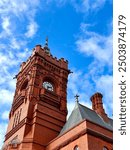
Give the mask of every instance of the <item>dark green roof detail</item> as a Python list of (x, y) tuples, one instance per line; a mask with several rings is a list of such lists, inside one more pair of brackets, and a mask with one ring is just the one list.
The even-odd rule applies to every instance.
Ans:
[(82, 121), (86, 119), (103, 127), (108, 129), (112, 131), (113, 129), (113, 120), (109, 118), (109, 123), (106, 123), (101, 116), (100, 116), (93, 110), (87, 107), (82, 105), (77, 102), (76, 103), (74, 109), (71, 114), (67, 121), (62, 129), (60, 133), (60, 135), (65, 132), (67, 131), (78, 124)]

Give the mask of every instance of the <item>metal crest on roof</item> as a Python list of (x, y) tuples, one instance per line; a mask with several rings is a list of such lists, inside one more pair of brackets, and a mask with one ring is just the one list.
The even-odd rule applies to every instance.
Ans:
[(50, 54), (50, 48), (48, 46), (48, 37), (46, 37), (45, 45), (44, 48), (47, 54)]
[(78, 104), (79, 100), (79, 95), (77, 94), (73, 97), (75, 97), (75, 102), (77, 102)]

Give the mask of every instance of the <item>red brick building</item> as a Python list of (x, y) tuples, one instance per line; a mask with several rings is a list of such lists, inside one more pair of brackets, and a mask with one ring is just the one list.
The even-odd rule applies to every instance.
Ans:
[(66, 119), (67, 115), (67, 86), (68, 76), (70, 72), (68, 68), (68, 62), (63, 59), (65, 58), (58, 59), (52, 56), (48, 47), (48, 42), (47, 40), (44, 47), (37, 45), (33, 50), (32, 54), (27, 61), (22, 63), (19, 72), (16, 76), (17, 81), (16, 84), (16, 88), (12, 105), (9, 116), (9, 122), (5, 139), (4, 144), (2, 149), (5, 150), (70, 150), (112, 150), (112, 144), (113, 140), (112, 131), (112, 120), (108, 117), (103, 108), (102, 98), (102, 94), (98, 93), (94, 94), (91, 98), (92, 104), (92, 109), (90, 109), (85, 106), (81, 105), (78, 101), (78, 96), (76, 96), (76, 100), (74, 109), (71, 114), (67, 121)]

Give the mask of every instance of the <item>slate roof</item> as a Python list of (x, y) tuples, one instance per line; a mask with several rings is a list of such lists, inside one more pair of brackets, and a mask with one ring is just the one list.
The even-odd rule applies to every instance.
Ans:
[(81, 103), (76, 102), (75, 106), (70, 116), (62, 129), (60, 133), (60, 135), (67, 131), (73, 127), (75, 126), (82, 121), (86, 119), (101, 126), (106, 128), (112, 131), (113, 129), (113, 120), (109, 118), (109, 123), (107, 123), (103, 120), (101, 116), (100, 116), (93, 110), (87, 107), (80, 104)]

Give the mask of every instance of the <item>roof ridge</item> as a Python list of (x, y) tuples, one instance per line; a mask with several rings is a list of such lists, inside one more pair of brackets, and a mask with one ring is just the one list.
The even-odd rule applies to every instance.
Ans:
[(78, 104), (81, 105), (81, 106), (86, 108), (90, 110), (96, 112), (94, 110), (80, 103)]
[(84, 119), (83, 115), (82, 111), (83, 113), (82, 107), (83, 105), (79, 103), (79, 111), (82, 119)]
[(83, 116), (80, 114), (82, 114), (80, 108), (81, 110), (80, 105), (77, 101), (75, 105), (75, 106), (70, 115), (62, 129), (60, 133), (61, 134), (65, 131), (71, 128), (79, 123), (83, 120)]
[(79, 113), (81, 117), (81, 119), (84, 119), (82, 114), (82, 110), (80, 106), (80, 103), (77, 103), (78, 107), (78, 109), (80, 113)]

